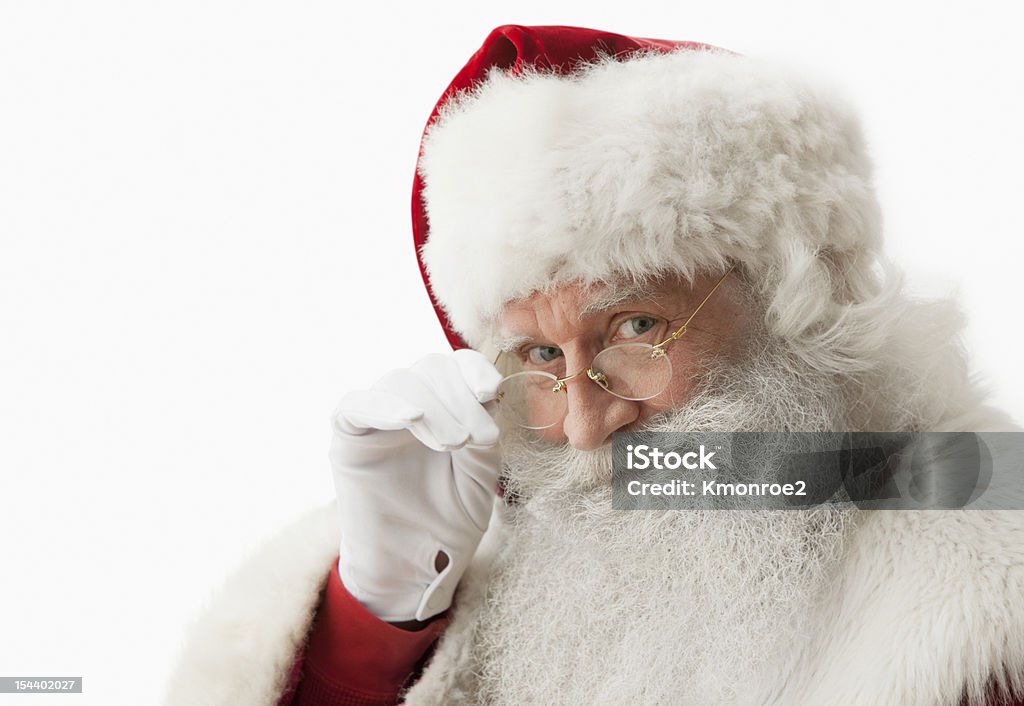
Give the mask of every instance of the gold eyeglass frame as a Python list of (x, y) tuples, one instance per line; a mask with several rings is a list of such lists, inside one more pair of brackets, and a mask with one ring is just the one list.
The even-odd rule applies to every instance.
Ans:
[[(735, 269), (735, 265), (725, 272), (681, 326), (662, 342), (652, 346), (651, 359), (657, 358), (667, 355), (666, 348), (684, 335), (688, 331), (688, 326), (725, 280)], [(589, 378), (611, 394), (608, 381), (604, 373), (589, 367), (574, 374), (561, 378), (555, 378), (552, 392), (567, 392), (567, 383), (585, 373)], [(494, 361), (495, 365), (501, 354), (500, 352)]]

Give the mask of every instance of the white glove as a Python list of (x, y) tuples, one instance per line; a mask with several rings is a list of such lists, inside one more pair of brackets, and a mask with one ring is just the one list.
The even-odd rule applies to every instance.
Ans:
[[(502, 376), (484, 356), (467, 348), (450, 354), (426, 356), (410, 368), (389, 372), (371, 388), (346, 394), (335, 411), (330, 457), (341, 521), (339, 576), (349, 592), (380, 619), (388, 621), (424, 620), (449, 608), (456, 587), (489, 524), (500, 470), (499, 429), (483, 404), (494, 399)], [(448, 556), (448, 565), (439, 574), (434, 563), (440, 551)]]

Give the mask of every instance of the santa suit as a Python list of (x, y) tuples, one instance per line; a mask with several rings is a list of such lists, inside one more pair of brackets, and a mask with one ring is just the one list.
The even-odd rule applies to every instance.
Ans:
[[(877, 511), (863, 524), (842, 566), (836, 601), (816, 620), (820, 626), (813, 651), (799, 656), (791, 674), (778, 676), (785, 685), (777, 704), (1024, 704), (1024, 697), (1007, 703), (990, 694), (987, 701), (969, 700), (962, 695), (967, 684), (985, 684), (998, 670), (1024, 672), (1024, 513), (1013, 511)], [(192, 630), (170, 686), (166, 706), (229, 706), (293, 706), (397, 703), (403, 684), (414, 683), (405, 704), (474, 703), (462, 690), (464, 652), (476, 612), (481, 609), (489, 563), (503, 532), (500, 500), (495, 518), (448, 614), (419, 632), (405, 632), (375, 618), (348, 595), (337, 576), (337, 510), (333, 502), (311, 512), (270, 541), (232, 576)], [(430, 659), (418, 677), (421, 661)]]
[[(520, 85), (493, 74), (481, 94), (449, 113), (427, 143), (429, 157), (415, 178), (413, 219), (418, 254), (446, 331), (454, 345), (481, 349), (488, 339), (486, 323), (502, 303), (554, 281), (603, 277), (612, 271), (736, 263), (776, 278), (779, 306), (803, 307), (775, 317), (776, 334), (824, 365), (842, 365), (889, 343), (861, 335), (846, 340), (815, 338), (815, 324), (858, 315), (855, 305), (872, 297), (880, 226), (861, 143), (842, 105), (750, 67), (734, 72), (727, 57), (674, 55), (635, 62), (606, 62), (591, 76), (602, 92), (569, 92), (552, 101), (552, 82), (542, 75)], [(1019, 511), (865, 512), (835, 571), (834, 593), (809, 616), (811, 641), (780, 660), (783, 667), (747, 687), (747, 703), (924, 706), (1002, 703), (993, 684), (1024, 686), (1024, 514)], [(476, 703), (472, 672), (472, 629), (482, 610), (497, 551), (508, 541), (504, 501), (497, 498), (494, 517), (448, 611), (419, 632), (407, 632), (380, 621), (347, 593), (338, 576), (339, 519), (333, 501), (311, 512), (275, 537), (236, 571), (191, 630), (168, 689), (167, 706), (385, 704), (403, 697), (408, 704)], [(700, 46), (566, 28), (498, 27), (444, 94), (467, 88), (493, 66), (567, 69), (596, 53)], [(935, 431), (1016, 431), (1005, 415), (981, 406), (975, 393), (950, 394), (952, 408)], [(623, 145), (606, 145), (601, 155), (657, 154), (671, 162), (661, 173), (646, 155), (622, 165), (596, 160), (584, 136), (590, 119), (603, 137), (622, 135)], [(537, 129), (524, 105), (572, 116), (572, 131), (559, 135)], [(665, 106), (666, 114), (593, 99), (611, 86), (628, 86), (642, 106)], [(697, 78), (677, 96), (665, 90), (681, 71)], [(682, 183), (667, 195), (654, 177), (666, 171)], [(659, 229), (682, 224), (686, 230), (677, 238), (658, 238)], [(709, 135), (720, 142), (704, 153), (688, 148)], [(508, 139), (494, 139), (493, 121), (507, 120)], [(452, 146), (452, 134), (481, 140), (474, 147)], [(729, 164), (708, 166), (711, 155), (727, 155)], [(652, 124), (638, 133), (635, 125), (649, 116)], [(537, 178), (538, 164), (556, 184)], [(497, 168), (482, 175), (482, 162)]]

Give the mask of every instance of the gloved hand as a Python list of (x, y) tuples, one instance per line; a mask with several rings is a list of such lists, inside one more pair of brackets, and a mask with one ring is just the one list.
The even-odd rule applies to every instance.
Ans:
[[(484, 404), (494, 399), (502, 376), (482, 354), (465, 348), (447, 355), (428, 355), (410, 368), (392, 371), (367, 390), (353, 391), (342, 399), (334, 415), (330, 457), (341, 521), (339, 575), (348, 591), (374, 614), (385, 621), (424, 620), (449, 608), (456, 587), (489, 524), (500, 470), (499, 429)], [(440, 551), (447, 555), (448, 563), (440, 572), (434, 567)]]

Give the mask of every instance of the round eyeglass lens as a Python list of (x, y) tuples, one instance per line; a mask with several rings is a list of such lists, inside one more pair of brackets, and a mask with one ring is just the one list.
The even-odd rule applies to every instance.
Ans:
[(608, 392), (623, 399), (633, 401), (641, 401), (653, 398), (666, 389), (672, 376), (672, 366), (669, 358), (664, 351), (646, 343), (625, 343), (604, 349), (594, 359), (591, 365), (591, 378)]
[[(606, 348), (594, 358), (587, 376), (583, 376), (569, 384), (588, 384), (587, 377), (611, 394), (628, 401), (643, 401), (655, 397), (666, 389), (672, 376), (672, 365), (664, 351), (646, 343), (627, 343)], [(567, 390), (555, 391), (558, 377), (552, 373), (537, 371), (524, 371), (511, 374), (503, 380), (498, 389), (498, 405), (502, 414), (513, 423), (525, 428), (539, 430), (550, 428), (562, 420), (567, 412), (568, 398)]]
[(513, 374), (505, 378), (499, 386), (497, 399), (500, 412), (517, 425), (530, 429), (546, 429), (560, 422), (565, 415), (567, 408), (567, 394), (563, 391), (554, 391), (558, 379), (554, 374), (538, 371), (527, 371)]

